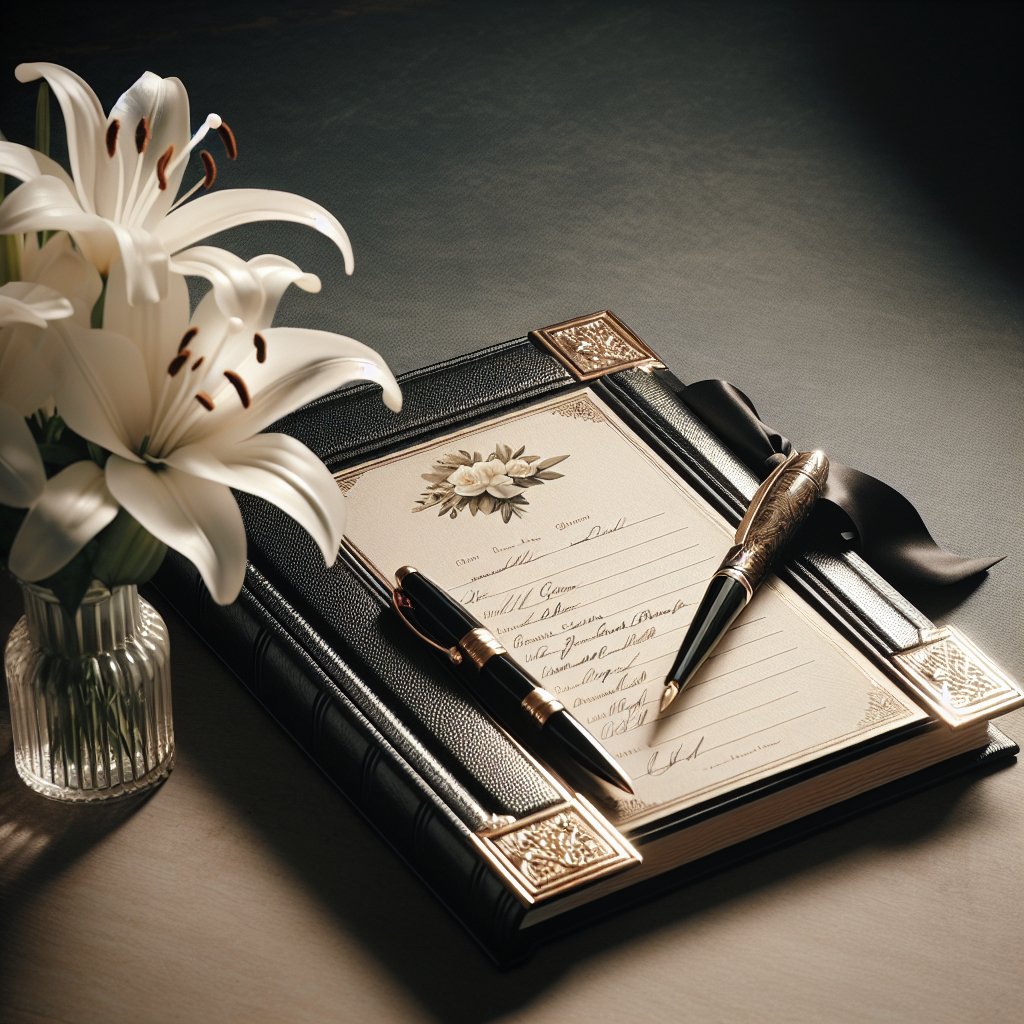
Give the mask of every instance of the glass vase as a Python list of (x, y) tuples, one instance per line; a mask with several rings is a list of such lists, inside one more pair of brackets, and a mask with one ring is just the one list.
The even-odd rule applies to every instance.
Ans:
[(173, 767), (174, 749), (170, 683), (169, 638), (161, 615), (139, 595), (134, 584), (110, 589), (94, 581), (74, 616), (65, 611), (54, 593), (37, 585), (22, 583), (25, 612), (10, 634), (4, 655), (17, 771), (28, 786), (48, 798), (64, 801), (101, 801), (137, 792), (161, 781)]

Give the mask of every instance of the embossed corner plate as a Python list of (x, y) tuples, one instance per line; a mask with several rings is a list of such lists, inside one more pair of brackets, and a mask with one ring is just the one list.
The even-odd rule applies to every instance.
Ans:
[(606, 310), (529, 332), (530, 338), (553, 354), (579, 381), (588, 381), (613, 372), (632, 367), (660, 367), (664, 365), (651, 349), (612, 312)]
[(892, 656), (892, 661), (927, 707), (953, 727), (993, 718), (1024, 704), (1024, 692), (954, 626), (922, 631), (921, 643)]
[(641, 862), (641, 855), (581, 796), (577, 793), (571, 800), (501, 827), (475, 833), (472, 838), (487, 860), (523, 904), (530, 906)]

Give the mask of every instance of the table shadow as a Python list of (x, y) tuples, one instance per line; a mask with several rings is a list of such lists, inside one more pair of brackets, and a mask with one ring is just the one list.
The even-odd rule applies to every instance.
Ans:
[[(115, 831), (146, 802), (149, 794), (141, 794), (106, 803), (88, 804), (65, 804), (47, 799), (29, 789), (17, 773), (14, 762), (7, 689), (5, 685), (0, 688), (0, 932), (5, 931), (23, 903), (98, 843)], [(5, 571), (0, 570), (0, 638), (6, 639), (22, 612), (21, 596), (18, 586)]]
[(457, 1024), (482, 1024), (529, 1005), (579, 964), (723, 905), (865, 849), (911, 847), (942, 831), (954, 819), (961, 828), (977, 813), (971, 794), (981, 773), (957, 779), (716, 875), (671, 892), (541, 947), (527, 962), (501, 971), (329, 782), (232, 676), (215, 668), (216, 657), (171, 609), (160, 607), (171, 628), (177, 663), (188, 662), (190, 671), (175, 676), (175, 711), (179, 761), (187, 760), (247, 822), (324, 908), (437, 1020)]

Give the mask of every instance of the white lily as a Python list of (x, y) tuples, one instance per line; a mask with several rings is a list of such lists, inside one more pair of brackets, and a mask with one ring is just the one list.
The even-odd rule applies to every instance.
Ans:
[[(335, 559), (344, 524), (344, 501), (330, 473), (309, 449), (288, 435), (261, 433), (269, 424), (320, 395), (358, 378), (375, 381), (383, 387), (385, 404), (398, 411), (402, 397), (391, 372), (376, 353), (353, 339), (321, 331), (270, 326), (279, 298), (290, 282), (314, 292), (320, 282), (280, 256), (262, 256), (245, 263), (221, 251), (199, 248), (182, 255), (186, 263), (216, 268), (214, 286), (189, 319), (187, 294), (175, 287), (157, 308), (129, 305), (126, 276), (114, 270), (108, 283), (104, 330), (85, 330), (69, 322), (52, 329), (62, 340), (66, 359), (56, 397), (63, 418), (74, 431), (111, 452), (101, 472), (110, 507), (122, 506), (155, 537), (195, 563), (215, 600), (224, 604), (235, 598), (244, 579), (246, 544), (241, 516), (230, 487), (261, 496), (285, 511), (311, 534), (329, 565)], [(72, 486), (65, 489), (62, 502), (30, 510), (10, 551), (10, 570), (25, 579), (41, 579), (55, 572), (79, 550), (55, 542), (107, 499), (98, 493), (96, 473), (79, 481), (78, 503)], [(247, 286), (232, 297), (231, 280), (242, 281)], [(235, 316), (227, 315), (217, 302), (227, 304), (234, 302)]]
[[(124, 263), (128, 303), (156, 302), (168, 293), (171, 255), (213, 234), (241, 224), (262, 220), (283, 220), (309, 225), (334, 241), (343, 254), (347, 273), (353, 272), (353, 256), (348, 237), (338, 220), (320, 205), (292, 193), (260, 189), (240, 189), (208, 194), (175, 209), (174, 203), (192, 150), (211, 129), (221, 133), (230, 157), (235, 155), (234, 137), (218, 115), (211, 113), (193, 136), (190, 132), (188, 96), (177, 78), (162, 79), (148, 71), (121, 97), (106, 117), (93, 90), (75, 74), (53, 63), (19, 64), (15, 76), (24, 83), (44, 76), (60, 102), (66, 128), (71, 177), (53, 160), (27, 147), (0, 140), (0, 170), (23, 181), (0, 206), (0, 234), (66, 229), (89, 260), (105, 277), (119, 259)], [(203, 184), (209, 189), (217, 173), (211, 154), (203, 153), (204, 175), (182, 201)]]
[(49, 322), (72, 317), (75, 311), (71, 302), (52, 289), (41, 284), (21, 281), (0, 286), (0, 504), (26, 509), (38, 500), (46, 483), (45, 472), (37, 445), (25, 419), (51, 396), (56, 381), (43, 350), (43, 337)]

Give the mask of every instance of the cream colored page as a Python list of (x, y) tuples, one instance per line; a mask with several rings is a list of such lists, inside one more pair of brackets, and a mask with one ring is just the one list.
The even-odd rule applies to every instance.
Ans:
[(401, 565), (415, 565), (468, 607), (545, 689), (554, 694), (615, 756), (636, 784), (634, 799), (603, 786), (603, 802), (621, 826), (638, 825), (926, 715), (777, 578), (763, 586), (681, 697), (659, 718), (658, 705), (662, 684), (708, 581), (732, 542), (732, 532), (718, 515), (635, 437), (593, 393), (585, 390), (340, 475), (339, 482), (348, 494), (347, 537), (389, 580)]

